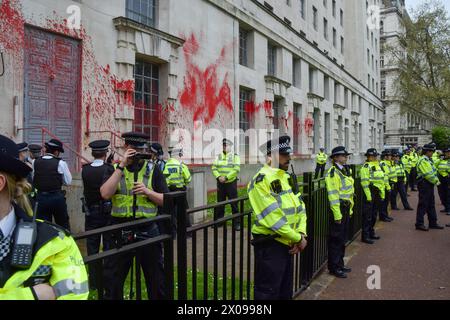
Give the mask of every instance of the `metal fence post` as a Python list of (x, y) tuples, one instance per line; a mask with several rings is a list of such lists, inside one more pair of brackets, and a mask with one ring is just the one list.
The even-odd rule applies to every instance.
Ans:
[(304, 193), (305, 195), (304, 200), (306, 208), (307, 218), (307, 224), (308, 244), (305, 251), (301, 255), (300, 268), (301, 277), (302, 281), (302, 285), (306, 285), (310, 280), (312, 276), (313, 270), (314, 237), (314, 218), (315, 214), (313, 210), (313, 191), (314, 185), (313, 178), (313, 174), (310, 172), (305, 172), (303, 176), (303, 181), (305, 184)]
[[(186, 192), (179, 192), (173, 197), (172, 202), (175, 206), (175, 212), (177, 224), (177, 258), (178, 276), (177, 274), (178, 282), (178, 300), (187, 300), (187, 234), (186, 230), (187, 228), (186, 205)], [(176, 199), (175, 204), (173, 201), (173, 199)]]

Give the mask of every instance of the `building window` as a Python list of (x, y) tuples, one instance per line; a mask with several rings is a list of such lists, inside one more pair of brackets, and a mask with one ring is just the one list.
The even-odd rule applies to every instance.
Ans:
[(372, 79), (372, 91), (376, 90), (375, 89), (375, 82), (373, 77)]
[(372, 31), (371, 33), (371, 44), (373, 48), (374, 46), (374, 35)]
[(333, 28), (333, 47), (336, 48), (337, 44), (336, 45), (337, 39), (337, 33), (335, 28)]
[(239, 129), (241, 129), (240, 136), (240, 147), (239, 152), (242, 154), (247, 156), (249, 151), (249, 137), (245, 134), (247, 130), (251, 128), (250, 118), (247, 112), (247, 108), (248, 104), (252, 104), (254, 95), (252, 91), (240, 88), (239, 95)]
[(300, 12), (302, 19), (305, 19), (305, 15), (306, 11), (305, 13), (306, 8), (305, 3), (306, 0), (300, 0)]
[(323, 5), (326, 9), (327, 5), (327, 0), (323, 0)]
[(156, 23), (156, 14), (157, 0), (126, 0), (126, 17), (151, 27), (155, 27)]
[(330, 96), (330, 83), (329, 78), (328, 76), (324, 76), (324, 98), (327, 100), (329, 100)]
[(133, 124), (134, 130), (140, 132), (144, 133), (150, 136), (150, 142), (156, 142), (159, 140), (159, 128), (162, 124), (158, 122), (160, 118), (159, 97), (159, 69), (158, 65), (152, 64), (137, 60), (134, 70), (135, 86), (135, 116)]
[(369, 28), (370, 27), (366, 26), (366, 30), (367, 40), (369, 40)]
[(291, 0), (286, 0), (286, 5), (291, 6)]
[(348, 94), (349, 92), (347, 88), (344, 88), (344, 107), (347, 108), (348, 108)]
[(378, 51), (378, 41), (379, 40), (375, 39), (375, 51)]
[(239, 31), (239, 63), (244, 66), (248, 66), (248, 31), (241, 29)]
[(381, 99), (385, 99), (386, 95), (386, 86), (385, 81), (381, 81)]
[(368, 48), (367, 50), (367, 62), (370, 67), (370, 52)]
[(379, 87), (378, 82), (376, 82), (376, 92), (374, 93), (378, 94), (380, 92), (378, 91)]
[(317, 76), (318, 70), (314, 68), (314, 67), (310, 65), (309, 68), (309, 92), (312, 93), (317, 93)]
[(317, 19), (317, 10), (313, 5), (312, 9), (313, 7), (313, 26), (316, 31), (318, 30)]
[(324, 37), (327, 41), (328, 39), (328, 22), (326, 18), (324, 18), (323, 21), (323, 27)]
[(301, 131), (301, 125), (302, 109), (302, 105), (300, 104), (294, 103), (293, 110), (293, 137), (294, 135), (293, 143), (294, 153), (299, 154), (301, 153), (301, 147), (300, 143), (301, 141), (300, 137)]
[(298, 58), (294, 57), (293, 60), (293, 77), (292, 82), (294, 87), (299, 88), (301, 87), (301, 60)]
[(274, 129), (281, 129), (282, 124), (282, 120), (281, 117), (283, 114), (283, 112), (282, 107), (283, 107), (282, 103), (282, 99), (278, 99), (276, 98), (273, 104), (273, 114), (274, 116), (273, 121)]
[(371, 84), (370, 79), (370, 74), (368, 74), (368, 87), (370, 91), (370, 82)]
[(341, 35), (341, 54), (344, 54), (344, 39)]
[(372, 68), (374, 71), (374, 55), (372, 55)]
[(335, 82), (334, 87), (334, 103), (336, 104), (340, 104), (340, 90), (339, 83)]
[(268, 46), (268, 75), (275, 76), (276, 74), (276, 52), (277, 48), (269, 43)]
[(344, 15), (342, 8), (340, 11), (340, 25), (343, 26), (343, 13)]
[(336, 0), (333, 0), (332, 3), (332, 13), (333, 17), (336, 17)]
[(382, 56), (384, 55), (380, 56), (380, 67), (383, 68), (384, 66), (384, 56)]

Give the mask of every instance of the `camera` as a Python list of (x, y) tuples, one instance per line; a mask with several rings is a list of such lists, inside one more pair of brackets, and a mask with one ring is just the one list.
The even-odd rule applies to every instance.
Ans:
[(152, 159), (152, 155), (147, 153), (136, 153), (133, 157), (133, 159), (142, 160), (150, 160)]

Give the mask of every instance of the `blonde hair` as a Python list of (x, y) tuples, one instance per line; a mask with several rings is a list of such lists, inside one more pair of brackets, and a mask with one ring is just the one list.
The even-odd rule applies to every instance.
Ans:
[(32, 187), (25, 178), (20, 178), (15, 176), (8, 173), (0, 172), (2, 174), (6, 177), (7, 183), (7, 189), (9, 196), (10, 200), (15, 203), (25, 211), (29, 216), (33, 216), (33, 211), (27, 195), (32, 191)]

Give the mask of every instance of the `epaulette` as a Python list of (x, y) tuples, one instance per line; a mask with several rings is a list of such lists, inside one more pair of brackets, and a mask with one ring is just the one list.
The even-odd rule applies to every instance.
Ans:
[(259, 183), (259, 182), (263, 181), (263, 180), (265, 176), (266, 175), (261, 173), (259, 174), (258, 175), (255, 180), (255, 183)]
[(333, 166), (330, 170), (330, 177), (334, 177), (335, 169)]
[(52, 228), (59, 233), (63, 232), (66, 236), (70, 236), (72, 235), (70, 231), (67, 229), (59, 225), (55, 224), (51, 222), (45, 221), (40, 222), (48, 225)]

